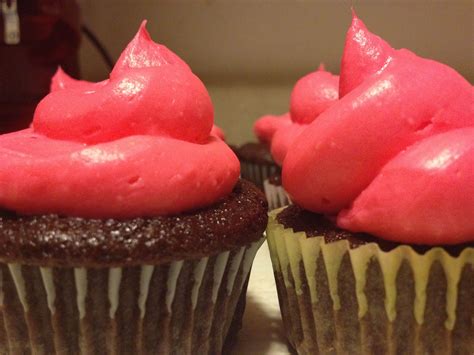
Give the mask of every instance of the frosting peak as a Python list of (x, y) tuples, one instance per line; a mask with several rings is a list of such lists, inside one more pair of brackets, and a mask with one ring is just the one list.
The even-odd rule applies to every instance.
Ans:
[[(340, 224), (348, 230), (372, 232), (381, 237), (402, 242), (449, 243), (457, 242), (466, 238), (466, 234), (458, 234), (458, 229), (449, 227), (455, 221), (463, 224), (465, 214), (456, 209), (446, 216), (442, 217), (447, 208), (456, 198), (447, 193), (424, 197), (424, 203), (414, 203), (413, 199), (424, 194), (420, 186), (410, 185), (411, 179), (402, 179), (403, 171), (413, 171), (412, 167), (419, 165), (415, 160), (402, 169), (398, 159), (406, 163), (407, 159), (398, 156), (420, 143), (421, 151), (436, 150), (436, 136), (454, 130), (474, 126), (473, 88), (462, 76), (447, 66), (431, 60), (421, 58), (407, 50), (394, 50), (380, 38), (370, 33), (359, 19), (354, 18), (347, 37), (341, 72), (342, 98), (309, 125), (290, 148), (285, 159), (282, 173), (284, 186), (295, 203), (309, 210), (320, 213), (337, 214), (344, 209), (350, 209), (353, 203), (354, 210), (341, 215)], [(472, 174), (466, 173), (467, 178), (451, 179), (442, 174), (450, 174), (447, 169), (437, 173), (437, 177), (428, 169), (416, 171), (422, 176), (418, 181), (428, 182), (447, 181), (453, 184), (448, 190), (470, 191), (473, 186), (466, 186)], [(431, 239), (429, 234), (423, 241), (419, 236), (431, 229), (425, 227), (429, 220), (433, 221), (433, 216), (440, 216), (448, 223), (434, 223), (440, 228), (437, 239)], [(383, 215), (367, 209), (368, 201), (376, 201), (381, 195), (388, 198), (377, 206), (391, 212)], [(391, 222), (409, 217), (411, 226), (407, 234)], [(421, 210), (417, 215), (409, 216), (403, 211), (411, 201)], [(470, 212), (474, 210), (473, 199), (466, 198), (461, 200), (462, 207)], [(385, 167), (391, 171), (392, 163), (397, 167), (397, 179), (387, 177)], [(447, 137), (451, 142), (442, 141), (446, 149), (455, 144), (459, 134)], [(403, 192), (407, 194), (405, 198), (405, 208), (398, 195)], [(472, 230), (474, 218), (469, 223), (464, 230)], [(428, 219), (423, 220), (419, 214), (424, 212)], [(389, 191), (385, 194), (379, 194), (383, 187)], [(374, 228), (383, 224), (392, 226), (385, 228)], [(419, 155), (406, 153), (413, 159)], [(463, 162), (469, 162), (471, 158), (463, 158)], [(428, 201), (439, 203), (430, 206)], [(472, 149), (465, 154), (472, 155)]]
[(205, 142), (213, 125), (213, 109), (210, 97), (202, 82), (195, 76), (184, 62), (165, 47), (152, 42), (142, 22), (139, 32), (121, 55), (112, 72), (109, 79), (99, 83), (75, 82), (59, 70), (52, 82), (52, 92), (39, 103), (34, 116), (33, 125), (35, 131), (51, 138), (75, 141), (90, 144), (106, 142), (133, 134), (160, 135), (183, 139), (193, 142)]
[(382, 68), (390, 59), (394, 52), (390, 45), (378, 36), (369, 32), (365, 25), (357, 16), (353, 10), (352, 15), (352, 23), (346, 35), (345, 45), (341, 64), (339, 88), (339, 96), (342, 97), (359, 85), (368, 77)]
[(301, 124), (309, 124), (324, 111), (332, 105), (338, 98), (338, 93), (339, 77), (330, 73), (324, 69), (324, 65), (321, 64), (318, 70), (306, 75), (297, 81), (291, 93), (290, 100), (290, 110), (292, 121)]
[(182, 60), (165, 47), (152, 42), (143, 24), (138, 33), (122, 54), (108, 80), (98, 83), (92, 83), (71, 79), (62, 70), (58, 70), (51, 84), (51, 93), (44, 98), (37, 107), (31, 129), (0, 136), (0, 208), (12, 210), (22, 214), (52, 214), (97, 218), (127, 218), (174, 214), (199, 208), (214, 203), (231, 192), (239, 176), (239, 163), (237, 158), (225, 143), (211, 134), (213, 123), (213, 107), (209, 96), (203, 84)]
[(109, 80), (105, 80), (101, 82), (95, 83), (79, 80), (74, 79), (69, 76), (63, 71), (61, 67), (59, 67), (56, 72), (53, 76), (50, 87), (50, 92), (54, 92), (59, 91), (65, 89), (75, 88), (77, 89), (81, 88), (85, 91), (90, 90), (94, 90), (94, 87), (99, 87), (106, 84)]
[(189, 69), (189, 66), (179, 57), (165, 46), (154, 42), (146, 29), (147, 20), (143, 20), (136, 35), (121, 54), (110, 75), (112, 78), (118, 75), (122, 72), (134, 68), (158, 67), (170, 65), (180, 67), (184, 69)]
[[(278, 125), (276, 125), (276, 120), (273, 120), (275, 129), (272, 132), (271, 139), (271, 151), (273, 158), (277, 164), (281, 165), (285, 158), (289, 148), (298, 137), (308, 124), (317, 119), (319, 115), (335, 103), (338, 98), (338, 93), (339, 77), (325, 70), (322, 63), (317, 70), (306, 75), (298, 80), (293, 89), (290, 98), (290, 114), (283, 120), (278, 121)], [(258, 121), (256, 127), (261, 123)], [(267, 118), (263, 117), (262, 121)]]

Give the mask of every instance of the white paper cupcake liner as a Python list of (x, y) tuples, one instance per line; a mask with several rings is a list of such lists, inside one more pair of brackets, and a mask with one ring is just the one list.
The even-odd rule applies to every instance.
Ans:
[(309, 237), (303, 232), (295, 232), (290, 228), (286, 229), (275, 220), (280, 210), (271, 211), (267, 235), (284, 323), (289, 342), (301, 354), (474, 354), (474, 248), (467, 247), (456, 257), (450, 255), (443, 249), (436, 246), (422, 255), (406, 244), (385, 252), (375, 243), (370, 243), (351, 249), (347, 240), (326, 243), (323, 237)]
[(275, 185), (270, 182), (269, 179), (265, 179), (263, 184), (264, 188), (265, 195), (268, 203), (269, 211), (276, 209), (289, 205), (291, 201), (287, 193), (282, 185)]
[(84, 268), (42, 267), (0, 263), (0, 354), (221, 354), (226, 339), (238, 331), (243, 313), (246, 286), (254, 257), (262, 241), (243, 247), (198, 260), (184, 260), (157, 266), (148, 265), (119, 268)]
[(256, 185), (263, 191), (263, 184), (264, 180), (265, 180), (279, 171), (279, 167), (275, 164), (272, 165), (268, 164), (260, 164), (242, 161), (241, 162), (241, 177), (247, 180), (252, 182)]

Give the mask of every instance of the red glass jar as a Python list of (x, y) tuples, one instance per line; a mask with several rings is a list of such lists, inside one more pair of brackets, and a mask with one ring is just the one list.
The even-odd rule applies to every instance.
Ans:
[[(0, 133), (26, 128), (30, 124), (36, 104), (49, 92), (50, 80), (58, 66), (62, 66), (64, 70), (74, 77), (79, 77), (78, 54), (80, 39), (79, 8), (75, 0), (0, 0)], [(17, 27), (18, 33), (11, 33)], [(15, 20), (15, 10), (18, 16)]]

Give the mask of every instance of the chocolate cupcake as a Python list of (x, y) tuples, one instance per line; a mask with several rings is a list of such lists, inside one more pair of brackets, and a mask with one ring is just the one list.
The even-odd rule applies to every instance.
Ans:
[(276, 174), (279, 175), (281, 174), (280, 168), (273, 160), (268, 146), (263, 143), (259, 143), (251, 142), (252, 143), (247, 143), (239, 147), (232, 147), (235, 153), (239, 159), (241, 167), (241, 177), (252, 182), (263, 191), (263, 183), (268, 177)]
[(271, 212), (267, 233), (283, 319), (288, 340), (298, 353), (373, 354), (471, 354), (474, 350), (473, 332), (474, 264), (474, 127), (471, 85), (455, 71), (442, 64), (418, 57), (407, 50), (394, 50), (383, 40), (369, 32), (355, 14), (346, 39), (340, 79), (340, 100), (326, 111), (303, 132), (289, 149), (282, 168), (283, 184), (295, 205)]
[(267, 207), (263, 194), (251, 183), (239, 179), (239, 161), (222, 139), (212, 136), (212, 104), (204, 86), (183, 61), (165, 47), (152, 42), (143, 24), (137, 35), (122, 54), (108, 80), (100, 83), (78, 82), (59, 72), (54, 78), (51, 93), (38, 105), (31, 129), (0, 136), (0, 327), (0, 354), (97, 354), (220, 353), (240, 328), (249, 273), (267, 221)]
[(434, 246), (408, 244), (392, 242), (364, 233), (354, 233), (338, 228), (336, 224), (326, 217), (292, 205), (280, 211), (271, 211), (267, 233), (285, 331), (291, 346), (301, 354), (335, 353), (402, 354), (414, 353), (433, 354), (470, 354), (474, 348), (472, 317), (474, 313), (473, 299), (474, 295), (474, 242), (455, 245)]
[(264, 188), (263, 181), (274, 175), (281, 176), (281, 170), (278, 164), (274, 160), (270, 150), (272, 137), (279, 128), (287, 124), (289, 120), (289, 114), (281, 115), (266, 115), (259, 118), (255, 123), (253, 129), (255, 134), (258, 139), (257, 143), (253, 142), (247, 143), (239, 147), (233, 148), (241, 164), (241, 176), (246, 179), (255, 183), (263, 192)]
[[(301, 132), (323, 112), (335, 103), (338, 98), (338, 93), (339, 77), (325, 70), (322, 64), (317, 70), (306, 75), (298, 80), (293, 89), (290, 98), (290, 112), (282, 118), (274, 116), (267, 116), (263, 117), (257, 121), (254, 128), (257, 136), (266, 141), (271, 145), (271, 154), (278, 166), (282, 165), (287, 152), (290, 146), (296, 142)], [(264, 181), (264, 189), (269, 205), (270, 210), (288, 205), (290, 201), (286, 192), (281, 184), (281, 172)]]
[(272, 151), (273, 147), (272, 142), (276, 132), (283, 129), (283, 128), (291, 125), (290, 113), (288, 113), (280, 116), (268, 115), (259, 118), (254, 125), (254, 131), (260, 142), (265, 142), (259, 144), (267, 151), (268, 159), (271, 159), (275, 168), (262, 176), (261, 185), (266, 197), (270, 211), (274, 209), (287, 205), (289, 201), (286, 193), (281, 185), (281, 164), (276, 161)]
[(268, 207), (270, 211), (291, 204), (289, 197), (283, 187), (281, 179), (281, 174), (274, 174), (264, 181), (264, 190), (266, 198), (268, 203)]

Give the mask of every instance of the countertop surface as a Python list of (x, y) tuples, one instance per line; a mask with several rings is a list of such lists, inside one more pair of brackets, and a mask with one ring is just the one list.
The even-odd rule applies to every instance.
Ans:
[(247, 303), (243, 321), (243, 327), (239, 333), (237, 342), (231, 353), (232, 355), (263, 354), (279, 355), (282, 354), (286, 355), (290, 353), (287, 347), (279, 308), (277, 294), (269, 252), (266, 241), (258, 251), (253, 265), (249, 282), (247, 297)]

